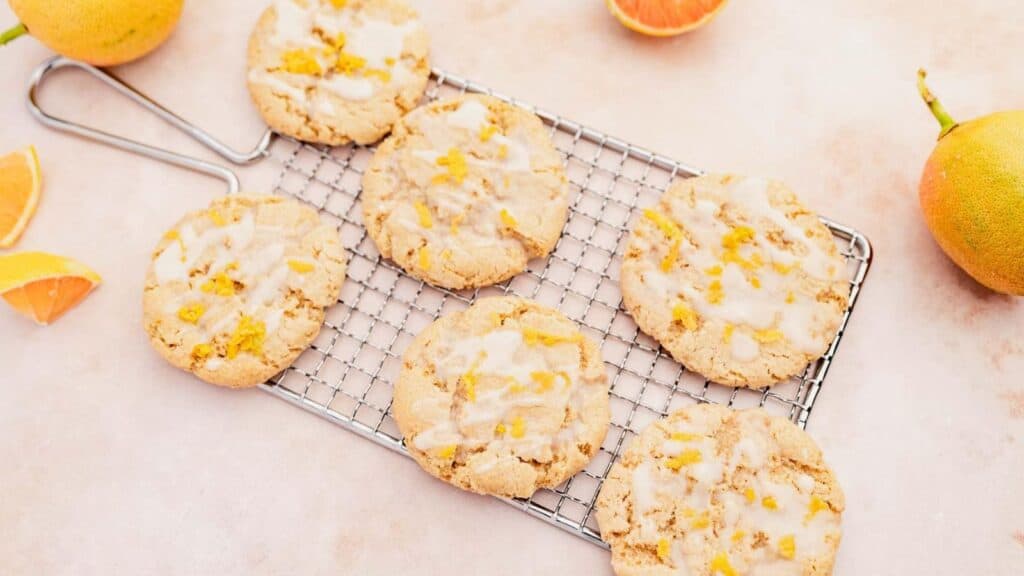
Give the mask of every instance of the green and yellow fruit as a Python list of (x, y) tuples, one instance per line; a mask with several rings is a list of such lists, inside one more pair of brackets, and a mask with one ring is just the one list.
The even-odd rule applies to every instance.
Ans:
[(919, 187), (920, 203), (927, 224), (939, 245), (954, 262), (981, 284), (997, 292), (1024, 296), (1024, 111), (999, 112), (963, 123), (956, 123), (925, 85), (925, 73), (922, 69), (919, 73), (918, 86), (920, 93), (941, 126), (939, 140), (925, 166)]
[(181, 15), (184, 0), (9, 0), (9, 4), (22, 23), (0, 34), (0, 46), (27, 32), (59, 54), (99, 66), (111, 66), (137, 59), (152, 51), (165, 41), (175, 27)]

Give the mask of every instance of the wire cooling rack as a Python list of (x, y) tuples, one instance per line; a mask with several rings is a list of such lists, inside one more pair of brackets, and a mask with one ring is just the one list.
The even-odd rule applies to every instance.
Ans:
[(321, 334), (293, 365), (260, 388), (404, 455), (401, 434), (390, 414), (393, 382), (397, 379), (404, 350), (422, 329), (442, 315), (465, 309), (478, 298), (500, 295), (520, 295), (561, 310), (600, 344), (611, 385), (612, 423), (599, 452), (583, 471), (553, 490), (541, 490), (528, 499), (507, 500), (510, 504), (604, 548), (593, 513), (600, 485), (630, 437), (673, 409), (698, 402), (713, 402), (740, 408), (759, 406), (805, 427), (856, 302), (871, 261), (871, 245), (860, 232), (823, 218), (846, 261), (850, 287), (849, 306), (828, 351), (799, 377), (764, 390), (735, 389), (709, 382), (679, 365), (636, 326), (622, 306), (618, 280), (626, 233), (642, 207), (652, 205), (675, 178), (698, 175), (695, 169), (435, 69), (426, 96), (430, 100), (468, 92), (487, 93), (537, 113), (549, 128), (552, 139), (564, 158), (571, 189), (571, 209), (561, 237), (550, 257), (531, 261), (526, 272), (493, 287), (469, 291), (442, 290), (412, 278), (379, 254), (363, 225), (359, 198), (362, 174), (373, 153), (373, 147), (319, 147), (268, 133), (250, 153), (233, 152), (214, 138), (107, 73), (77, 62), (56, 58), (42, 64), (33, 77), (29, 94), (29, 109), (46, 125), (224, 178), (232, 191), (238, 191), (237, 177), (224, 168), (145, 145), (56, 118), (39, 109), (35, 94), (48, 72), (66, 66), (87, 71), (236, 164), (265, 160), (281, 165), (274, 192), (294, 196), (318, 208), (323, 218), (337, 225), (350, 258), (348, 276), (337, 304), (329, 308)]

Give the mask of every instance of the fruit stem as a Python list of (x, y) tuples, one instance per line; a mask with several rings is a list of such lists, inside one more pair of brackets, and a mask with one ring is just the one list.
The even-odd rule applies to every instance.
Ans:
[(928, 106), (934, 117), (939, 121), (941, 129), (939, 136), (940, 139), (947, 134), (957, 126), (956, 122), (950, 115), (944, 107), (932, 93), (926, 84), (925, 80), (927, 76), (927, 72), (923, 69), (919, 69), (917, 74), (918, 78), (917, 84), (919, 93), (924, 101)]
[(0, 33), (0, 46), (6, 45), (6, 44), (23, 35), (28, 33), (28, 28), (22, 23), (20, 23), (15, 26), (7, 30)]

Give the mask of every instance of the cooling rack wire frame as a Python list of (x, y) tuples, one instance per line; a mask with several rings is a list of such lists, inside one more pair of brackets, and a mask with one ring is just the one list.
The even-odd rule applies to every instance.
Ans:
[(695, 169), (435, 69), (427, 93), (428, 101), (467, 92), (489, 94), (536, 112), (549, 128), (552, 139), (563, 157), (571, 190), (571, 209), (562, 235), (550, 257), (531, 261), (527, 271), (496, 286), (464, 292), (439, 289), (412, 278), (380, 256), (363, 225), (359, 197), (362, 173), (373, 153), (373, 147), (349, 146), (332, 148), (310, 145), (268, 132), (252, 152), (238, 153), (107, 73), (73, 61), (58, 58), (42, 63), (30, 83), (29, 108), (46, 125), (226, 179), (230, 193), (238, 189), (237, 178), (227, 169), (58, 119), (40, 110), (35, 93), (50, 70), (68, 66), (85, 70), (236, 164), (265, 160), (281, 165), (273, 192), (296, 197), (316, 207), (324, 219), (337, 225), (349, 256), (348, 275), (337, 304), (328, 309), (322, 332), (292, 366), (260, 387), (265, 391), (404, 455), (401, 436), (390, 414), (392, 387), (401, 367), (401, 355), (419, 331), (440, 316), (467, 308), (478, 298), (501, 295), (519, 295), (556, 308), (578, 323), (583, 332), (600, 343), (611, 387), (612, 423), (600, 451), (584, 470), (553, 490), (541, 490), (528, 499), (505, 500), (514, 506), (604, 548), (594, 517), (594, 504), (602, 482), (627, 441), (646, 426), (675, 408), (698, 402), (714, 402), (738, 408), (760, 406), (805, 427), (839, 345), (871, 262), (871, 246), (865, 235), (823, 217), (847, 263), (850, 291), (849, 305), (828, 351), (797, 377), (766, 390), (736, 389), (708, 382), (671, 359), (652, 339), (640, 332), (622, 306), (618, 280), (626, 233), (641, 207), (652, 205), (673, 179), (700, 174)]

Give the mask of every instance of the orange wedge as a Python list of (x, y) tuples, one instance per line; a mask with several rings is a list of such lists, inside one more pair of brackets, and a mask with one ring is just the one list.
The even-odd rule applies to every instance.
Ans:
[(17, 311), (42, 325), (47, 325), (78, 304), (101, 280), (100, 276), (83, 264), (68, 258), (40, 252), (23, 252), (0, 257), (0, 296)]
[(38, 157), (34, 147), (30, 146), (24, 149), (0, 156), (0, 248), (10, 247), (17, 241), (34, 213), (38, 202), (41, 190), (41, 173)]
[(726, 4), (727, 0), (606, 0), (610, 11), (622, 24), (634, 31), (651, 36), (675, 36), (702, 26), (711, 20)]

